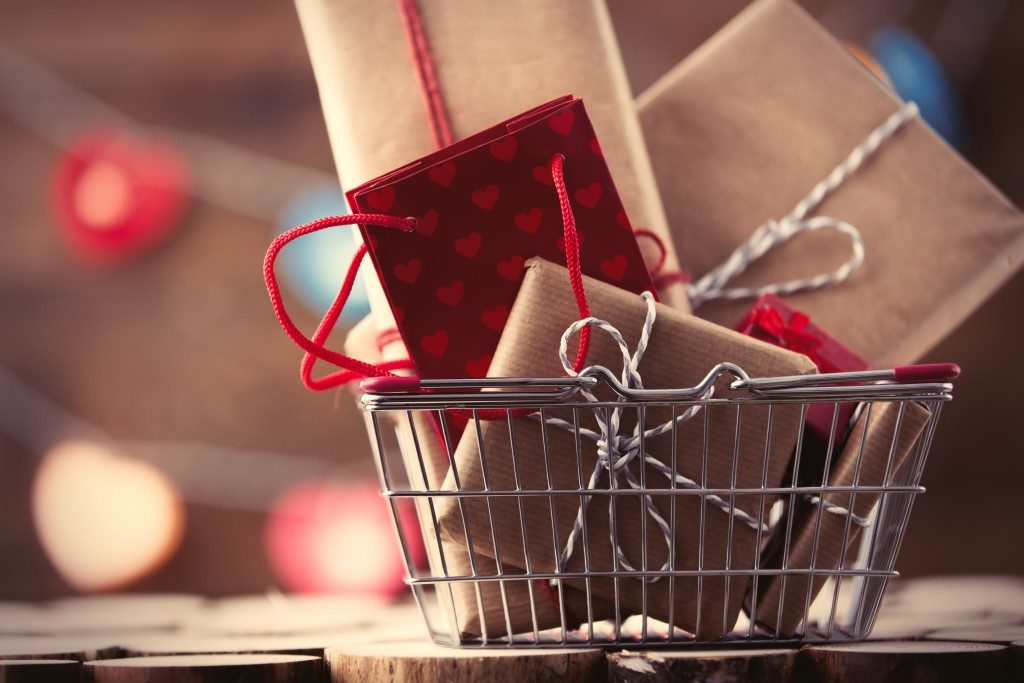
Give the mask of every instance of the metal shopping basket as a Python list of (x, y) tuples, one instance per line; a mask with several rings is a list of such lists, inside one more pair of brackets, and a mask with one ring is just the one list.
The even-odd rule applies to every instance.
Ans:
[[(864, 639), (873, 627), (905, 530), (943, 404), (952, 399), (952, 380), (960, 371), (953, 365), (934, 365), (875, 371), (751, 379), (740, 367), (723, 362), (696, 387), (672, 390), (628, 389), (604, 367), (590, 367), (575, 377), (461, 380), (425, 380), (389, 377), (364, 380), (362, 399), (384, 494), (390, 506), (412, 589), (434, 641), (442, 645), (502, 647), (631, 646), (807, 642)], [(644, 464), (628, 486), (622, 470), (587, 481), (601, 442), (588, 439), (594, 416), (608, 419), (616, 410), (620, 420), (638, 424), (639, 443), (631, 443), (642, 464), (654, 438), (668, 438), (672, 457), (692, 444), (695, 457), (684, 477), (653, 477)], [(761, 458), (767, 460), (782, 437), (784, 415), (795, 416), (796, 441), (784, 480), (770, 482), (768, 462), (733, 462), (730, 485), (708, 482), (709, 454), (722, 442), (736, 444), (734, 460), (753, 457), (739, 447), (741, 430), (760, 419), (767, 424)], [(527, 484), (518, 471), (513, 485), (496, 486), (484, 473), (483, 486), (468, 487), (459, 472), (484, 461), (484, 443), (505, 447), (516, 468), (529, 461), (546, 463), (546, 485)], [(659, 525), (651, 503), (658, 500), (670, 557), (660, 569), (645, 534), (640, 556), (616, 556), (612, 567), (597, 568), (587, 563), (601, 543), (618, 543), (616, 534)], [(723, 565), (713, 567), (705, 556), (718, 543), (731, 550), (742, 523), (716, 516), (734, 500), (743, 499), (757, 524), (754, 558), (742, 565), (728, 551)], [(860, 461), (854, 461), (851, 480), (841, 486), (829, 481), (829, 473), (857, 440), (862, 461), (866, 446), (884, 454), (884, 472), (874, 484), (863, 484)], [(819, 481), (801, 481), (801, 458), (811, 458), (810, 438), (805, 436), (808, 411), (829, 409), (832, 429), (816, 454), (825, 458)], [(570, 569), (565, 561), (566, 522), (554, 520), (567, 501), (584, 508), (574, 550), (584, 568)], [(821, 518), (840, 512), (842, 541), (813, 538), (802, 562), (795, 561), (798, 526), (821, 534)], [(445, 531), (445, 509), (466, 524), (466, 511), (475, 507), (488, 515), (471, 542), (456, 542)], [(789, 583), (789, 595), (778, 600), (778, 616), (796, 609), (797, 627), (782, 629), (772, 615), (757, 615), (770, 586)], [(696, 564), (678, 568), (673, 544), (686, 524), (695, 543)], [(572, 458), (579, 476), (571, 486), (551, 480), (551, 458)], [(550, 537), (527, 536), (527, 517), (551, 514)], [(588, 510), (607, 515), (611, 537), (586, 533)], [(871, 415), (892, 415), (889, 431), (866, 437)], [(736, 470), (743, 467), (765, 472), (758, 485), (737, 485)], [(657, 411), (672, 417), (662, 437), (645, 426)], [(575, 441), (575, 449), (556, 451), (554, 431)], [(700, 514), (675, 514), (683, 501), (699, 505)], [(823, 558), (826, 544), (843, 548), (838, 560)], [(854, 515), (857, 496), (869, 502), (867, 513)], [(696, 619), (673, 605), (696, 604)], [(910, 433), (911, 415), (926, 415)], [(481, 553), (481, 528), (491, 552)], [(524, 437), (538, 429), (539, 441)], [(621, 598), (640, 593), (640, 602)], [(771, 560), (771, 546), (783, 549)]]

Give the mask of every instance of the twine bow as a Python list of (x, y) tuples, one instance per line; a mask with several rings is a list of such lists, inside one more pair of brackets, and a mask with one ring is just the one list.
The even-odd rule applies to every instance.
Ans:
[[(695, 282), (685, 285), (692, 307), (696, 309), (705, 302), (717, 299), (733, 300), (758, 297), (763, 294), (790, 294), (800, 291), (818, 289), (845, 281), (863, 263), (865, 250), (860, 232), (851, 224), (840, 219), (826, 216), (807, 217), (833, 190), (837, 188), (906, 123), (918, 115), (918, 107), (912, 102), (907, 102), (864, 139), (825, 179), (818, 183), (792, 211), (780, 220), (770, 219), (754, 231), (748, 240), (735, 249), (725, 261)], [(847, 235), (851, 239), (852, 254), (846, 262), (833, 270), (811, 277), (755, 287), (726, 287), (730, 282), (768, 252), (802, 233), (821, 230), (833, 230)]]
[[(579, 428), (579, 434), (595, 442), (597, 447), (597, 460), (586, 485), (587, 490), (596, 489), (603, 472), (607, 471), (611, 490), (617, 488), (621, 476), (631, 489), (642, 489), (641, 483), (629, 465), (640, 460), (642, 466), (649, 466), (680, 488), (701, 489), (700, 485), (648, 454), (643, 446), (644, 442), (673, 430), (674, 425), (689, 420), (703, 408), (695, 404), (673, 419), (642, 431), (639, 420), (630, 434), (619, 434), (624, 405), (608, 409), (594, 408), (597, 430)], [(627, 344), (619, 331), (606, 321), (591, 317), (577, 321), (568, 327), (562, 335), (559, 348), (559, 357), (565, 371), (571, 376), (577, 375), (568, 356), (568, 342), (573, 335), (588, 327), (596, 327), (605, 331), (612, 337), (620, 350), (623, 362), (621, 381), (626, 388), (641, 389), (643, 385), (638, 366), (647, 348), (656, 317), (654, 297), (647, 291), (642, 296), (647, 306), (645, 321), (636, 349), (631, 356)], [(584, 495), (581, 500), (570, 535), (558, 559), (558, 570), (563, 570), (572, 556), (583, 527), (588, 507), (594, 495)], [(669, 551), (667, 559), (659, 571), (669, 570), (674, 560), (671, 555), (672, 530), (655, 505), (650, 495), (645, 493), (642, 499), (644, 511), (658, 527)], [(704, 498), (714, 507), (755, 529), (767, 530), (767, 525), (716, 495), (710, 494)], [(628, 571), (636, 571), (624, 553), (612, 528), (609, 524), (611, 543), (618, 565)], [(545, 423), (575, 432), (575, 425), (559, 418), (548, 417)], [(600, 400), (590, 390), (583, 390), (582, 394), (588, 402), (596, 403)], [(699, 398), (711, 398), (713, 386)], [(609, 496), (609, 515), (614, 515), (613, 502)], [(660, 577), (644, 579), (653, 583)]]

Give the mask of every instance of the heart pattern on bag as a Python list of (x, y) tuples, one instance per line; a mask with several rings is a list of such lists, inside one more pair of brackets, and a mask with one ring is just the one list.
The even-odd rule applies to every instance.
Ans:
[(462, 299), (464, 292), (464, 284), (460, 281), (456, 281), (448, 285), (437, 288), (437, 298), (445, 304), (454, 308), (458, 306)]
[(481, 320), (485, 326), (493, 330), (499, 331), (503, 329), (510, 312), (508, 306), (500, 304), (491, 309), (485, 310), (481, 313)]
[(496, 141), (489, 146), (490, 153), (496, 158), (506, 163), (511, 161), (515, 154), (517, 147), (517, 141), (515, 137), (508, 137), (501, 140)]
[(453, 161), (448, 161), (432, 168), (427, 172), (428, 178), (436, 184), (446, 188), (450, 186), (454, 178), (457, 167)]
[(500, 192), (497, 185), (492, 184), (481, 190), (477, 190), (472, 193), (472, 202), (482, 209), (491, 210), (497, 202)]
[(497, 265), (497, 271), (500, 276), (506, 280), (515, 281), (519, 279), (525, 264), (523, 256), (515, 255), (506, 260), (499, 261)]
[(454, 244), (454, 248), (456, 252), (468, 258), (474, 258), (478, 253), (482, 240), (482, 236), (478, 233), (474, 232), (462, 238), (457, 239)]
[(528, 211), (523, 213), (517, 214), (514, 220), (516, 227), (529, 234), (535, 233), (540, 226), (543, 216), (542, 212), (538, 208), (533, 208)]
[[(561, 210), (551, 175), (551, 159), (556, 152), (565, 156), (564, 177), (571, 207), (575, 213), (581, 249), (581, 268), (585, 274), (638, 293), (653, 286), (611, 177), (581, 102), (566, 102), (559, 111), (548, 109), (517, 119), (515, 126), (502, 124), (468, 140), (455, 153), (443, 151), (347, 194), (353, 211), (385, 211), (391, 215), (418, 217), (415, 229), (408, 232), (368, 226), (361, 228), (402, 336), (419, 375), (432, 378), (484, 377), (519, 290), (527, 259), (536, 256), (565, 265)], [(552, 296), (572, 296), (567, 280), (565, 293), (552, 292)]]
[(423, 337), (421, 341), (421, 345), (426, 352), (434, 356), (439, 357), (443, 356), (448, 345), (449, 337), (447, 330), (441, 329), (430, 335)]

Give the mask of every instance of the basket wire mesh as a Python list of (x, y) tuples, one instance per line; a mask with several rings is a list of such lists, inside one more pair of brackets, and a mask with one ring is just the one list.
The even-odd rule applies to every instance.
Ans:
[[(400, 381), (390, 386), (367, 384), (362, 400), (384, 497), (388, 500), (412, 591), (435, 643), (467, 647), (635, 646), (813, 642), (865, 639), (871, 632), (902, 541), (943, 404), (952, 398), (952, 385), (943, 381), (898, 383), (890, 370), (752, 380), (738, 367), (721, 363), (697, 387), (669, 391), (625, 389), (605, 368), (589, 368), (575, 378)], [(596, 445), (585, 438), (586, 424), (600, 410), (607, 422), (615, 411), (638, 425), (640, 463), (649, 451), (645, 429), (651, 412), (671, 415), (670, 450), (663, 465), (676, 473), (682, 466), (693, 485), (650, 476), (655, 470), (640, 465), (631, 486), (609, 469), (593, 487), (586, 479)], [(860, 480), (873, 413), (895, 415), (887, 432), (872, 435), (871, 447), (884, 455), (884, 473), (870, 486)], [(497, 439), (511, 457), (514, 483), (498, 486), (488, 481), (484, 445)], [(776, 457), (785, 414), (793, 415), (796, 436), (782, 481), (770, 481), (770, 458)], [(612, 567), (593, 565), (591, 556), (601, 546), (619, 543), (621, 533), (640, 537), (640, 553), (627, 559), (611, 549)], [(709, 481), (709, 455), (721, 442), (734, 444), (728, 485)], [(751, 535), (737, 519), (738, 499), (756, 521), (751, 560), (734, 562), (733, 549), (740, 534)], [(578, 567), (567, 567), (565, 499), (584, 509), (574, 553)], [(844, 444), (859, 442), (850, 481), (840, 485), (827, 481)], [(811, 407), (830, 409), (831, 424), (826, 438), (812, 447), (806, 421)], [(767, 422), (760, 462), (740, 446), (746, 428), (761, 419)], [(832, 513), (842, 522), (841, 540), (831, 539), (832, 556), (820, 556), (822, 520)], [(551, 479), (553, 458), (575, 458), (575, 486)], [(677, 541), (697, 529), (692, 566), (677, 567)], [(555, 414), (576, 442), (575, 453), (552, 447)], [(667, 529), (664, 568), (651, 558), (661, 544), (656, 516), (647, 511), (656, 500)], [(801, 481), (801, 462), (824, 456), (819, 480)], [(681, 423), (700, 435), (689, 458), (678, 445)], [(799, 528), (810, 535), (810, 550), (799, 559), (790, 554)], [(465, 485), (466, 467), (482, 469), (483, 486)], [(580, 391), (607, 388), (610, 400), (585, 401)], [(527, 482), (521, 467), (531, 462), (548, 469)], [(696, 519), (684, 517), (678, 509), (693, 499), (700, 503)], [(593, 515), (606, 517), (610, 537), (593, 532)], [(739, 486), (739, 470), (761, 472), (759, 481)], [(705, 560), (724, 543), (724, 564)], [(763, 597), (777, 593), (771, 614), (764, 615)], [(855, 514), (857, 496), (869, 502), (867, 514)], [(707, 389), (728, 380), (728, 391), (711, 396)], [(455, 538), (451, 532), (452, 519), (462, 526)], [(924, 409), (924, 423), (908, 426)], [(538, 514), (551, 522), (537, 526)], [(689, 423), (677, 420), (689, 410)]]

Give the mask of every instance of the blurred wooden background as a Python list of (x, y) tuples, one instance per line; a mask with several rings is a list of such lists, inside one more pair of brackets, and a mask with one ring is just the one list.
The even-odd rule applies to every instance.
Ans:
[[(122, 270), (98, 271), (77, 265), (58, 238), (49, 206), (49, 180), (58, 152), (0, 114), (0, 365), (118, 438), (187, 440), (301, 456), (325, 463), (349, 463), (348, 476), (373, 476), (363, 422), (347, 393), (338, 398), (309, 395), (297, 381), (298, 352), (278, 330), (263, 290), (260, 263), (274, 226), (196, 201), (178, 235), (165, 247)], [(293, 7), (281, 1), (77, 2), (20, 3), (0, 1), (0, 39), (141, 121), (198, 131), (267, 155), (327, 171), (333, 167), (315, 87)], [(1014, 385), (1024, 379), (1024, 359), (1018, 351), (1024, 327), (1019, 315), (1024, 277), (1018, 277), (928, 358), (958, 361), (965, 369), (952, 409), (946, 412), (924, 480), (930, 491), (917, 502), (898, 568), (907, 574), (983, 571), (1024, 574), (1024, 551), (1014, 506), (1024, 468), (1016, 427), (1024, 402)], [(1011, 2), (975, 77), (961, 95), (971, 130), (967, 156), (1019, 205), (1024, 201), (1024, 49), (1024, 3)], [(222, 594), (264, 590), (275, 583), (262, 549), (262, 512), (205, 504), (190, 504), (184, 544), (166, 566), (134, 588)], [(609, 1), (634, 91), (639, 92), (728, 20), (746, 2), (668, 3), (652, 0)], [(28, 491), (38, 456), (0, 434), (0, 597), (39, 598), (71, 592), (46, 561), (31, 526)], [(806, 2), (841, 37), (864, 38), (844, 3)], [(944, 3), (924, 1), (905, 17), (906, 25), (928, 36)], [(218, 471), (208, 486), (245, 487), (252, 472)], [(313, 318), (296, 313), (299, 323), (311, 330)]]

